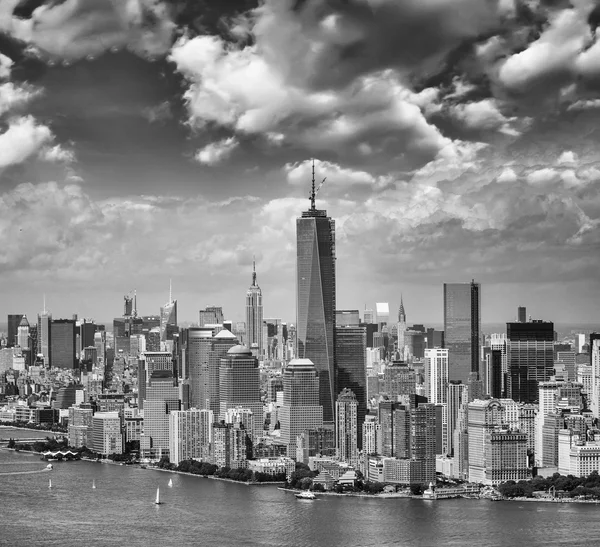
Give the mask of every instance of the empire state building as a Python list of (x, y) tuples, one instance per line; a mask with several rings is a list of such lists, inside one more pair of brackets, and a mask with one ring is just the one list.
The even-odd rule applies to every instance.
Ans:
[(247, 344), (249, 349), (258, 348), (258, 358), (260, 361), (263, 357), (263, 338), (262, 334), (263, 320), (263, 313), (262, 292), (257, 283), (257, 278), (256, 273), (255, 262), (253, 261), (252, 284), (246, 294), (246, 318)]
[(312, 191), (310, 197), (311, 206), (297, 221), (297, 357), (301, 359), (311, 359), (319, 375), (319, 402), (323, 407), (323, 422), (330, 422), (334, 421), (335, 385), (335, 316), (336, 294), (335, 255), (335, 221), (327, 216), (327, 211), (315, 209), (316, 196), (313, 165)]

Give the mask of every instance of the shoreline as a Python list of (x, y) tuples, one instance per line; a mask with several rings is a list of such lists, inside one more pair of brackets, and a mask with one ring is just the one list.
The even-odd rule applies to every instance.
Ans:
[(222, 481), (248, 486), (276, 486), (285, 484), (286, 483), (281, 481), (271, 482), (259, 482), (253, 481), (249, 482), (245, 481), (239, 481), (223, 477), (217, 477), (213, 475), (204, 475), (167, 469), (163, 469), (154, 467), (146, 467), (146, 470), (151, 470), (184, 475), (195, 477)]
[[(317, 497), (322, 495), (331, 496), (354, 497), (362, 497), (372, 499), (398, 499), (402, 498), (409, 499), (423, 499), (418, 497), (416, 498), (410, 494), (400, 493), (390, 493), (370, 494), (362, 492), (353, 492), (341, 493), (324, 491), (326, 492), (314, 492)], [(279, 490), (296, 494), (304, 490), (293, 489), (278, 487)]]

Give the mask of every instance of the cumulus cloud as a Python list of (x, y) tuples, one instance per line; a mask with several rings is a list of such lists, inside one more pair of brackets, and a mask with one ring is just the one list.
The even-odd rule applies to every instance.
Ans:
[(49, 162), (56, 163), (71, 163), (75, 161), (75, 155), (73, 151), (65, 149), (59, 144), (46, 148), (40, 151), (39, 157), (44, 160)]
[(0, 169), (11, 165), (21, 163), (31, 156), (35, 154), (44, 146), (52, 142), (53, 138), (53, 134), (49, 128), (42, 124), (38, 124), (32, 116), (24, 116), (10, 121), (8, 128), (5, 132), (0, 134)]
[(214, 165), (219, 163), (228, 158), (239, 144), (239, 143), (235, 137), (230, 137), (213, 143), (210, 143), (198, 151), (195, 156), (196, 161), (203, 164), (210, 165)]
[(10, 76), (13, 63), (12, 59), (1, 53), (0, 54), (0, 79), (8, 79)]
[(14, 109), (19, 108), (25, 105), (33, 99), (41, 94), (41, 90), (32, 87), (27, 85), (17, 85), (12, 82), (6, 82), (0, 85), (0, 116)]
[(454, 118), (462, 122), (467, 129), (484, 130), (496, 130), (509, 135), (515, 136), (521, 134), (512, 124), (517, 121), (517, 117), (507, 118), (501, 113), (495, 100), (487, 98), (482, 100), (459, 104), (454, 105), (450, 107), (450, 111)]
[(30, 18), (22, 19), (13, 14), (20, 0), (5, 0), (0, 11), (0, 30), (36, 49), (43, 57), (73, 60), (101, 54), (111, 48), (122, 48), (127, 47), (141, 56), (153, 56), (165, 54), (171, 45), (175, 26), (170, 19), (167, 4), (159, 0), (66, 0), (62, 2), (45, 1), (34, 10)]

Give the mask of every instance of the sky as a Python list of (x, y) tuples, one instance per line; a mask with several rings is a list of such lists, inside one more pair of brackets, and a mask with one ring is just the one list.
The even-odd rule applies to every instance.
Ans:
[(402, 294), (409, 323), (440, 323), (443, 319), (442, 283), (481, 282), (483, 322), (513, 321), (518, 304), (527, 306), (529, 315), (559, 323), (600, 323), (600, 4), (591, 0), (4, 0), (0, 2), (0, 314), (25, 313), (32, 317), (45, 305), (54, 317), (87, 317), (107, 321), (122, 313), (123, 295), (137, 290), (139, 314), (155, 314), (168, 299), (170, 278), (182, 321), (196, 321), (198, 309), (221, 304), (228, 319), (244, 320), (246, 291), (251, 282), (253, 255), (264, 300), (264, 315), (295, 322), (295, 219), (307, 208), (313, 159), (318, 184), (326, 177), (316, 201), (336, 221), (337, 309), (374, 308), (376, 302), (388, 302), (395, 317)]

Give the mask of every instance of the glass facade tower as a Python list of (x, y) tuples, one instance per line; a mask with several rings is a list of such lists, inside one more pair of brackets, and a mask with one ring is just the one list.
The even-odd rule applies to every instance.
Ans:
[(469, 283), (444, 283), (444, 338), (445, 346), (448, 350), (448, 381), (458, 381), (468, 384), (470, 373), (479, 373), (481, 320), (481, 301), (480, 284), (473, 281)]
[(311, 209), (302, 213), (302, 217), (297, 219), (297, 347), (296, 356), (301, 359), (310, 359), (314, 364), (319, 375), (320, 403), (323, 407), (323, 422), (334, 422), (335, 385), (335, 311), (336, 289), (335, 260), (335, 221), (327, 216), (327, 211), (314, 209), (314, 185), (311, 201)]

